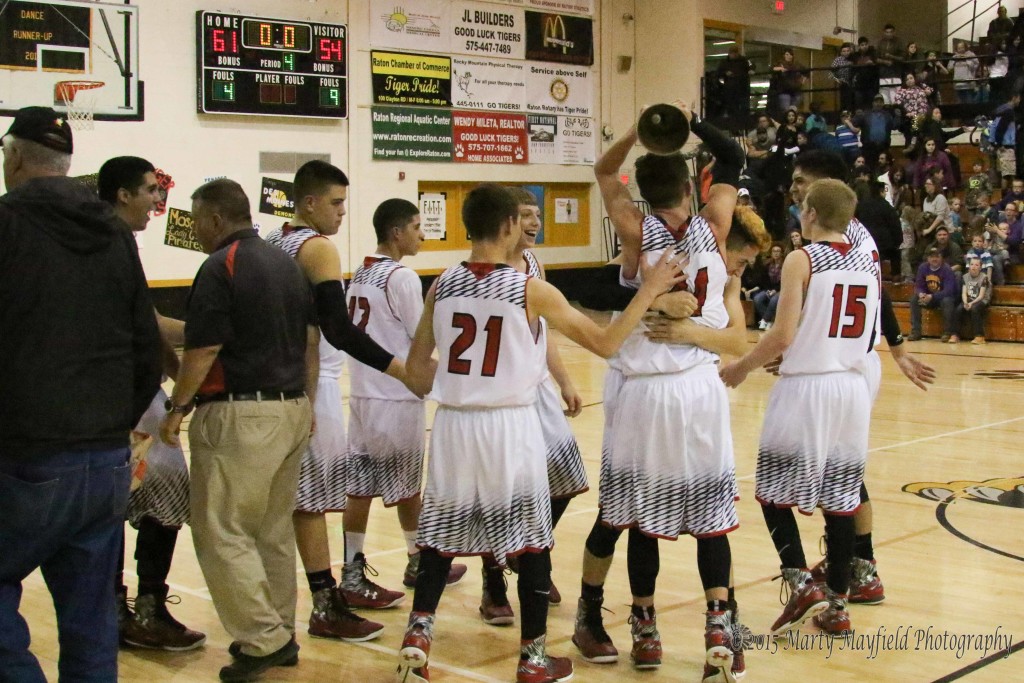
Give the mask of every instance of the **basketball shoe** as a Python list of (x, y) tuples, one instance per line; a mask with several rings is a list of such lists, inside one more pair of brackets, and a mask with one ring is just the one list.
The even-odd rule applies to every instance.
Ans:
[(428, 661), (435, 615), (427, 612), (411, 612), (409, 618), (408, 625), (399, 654), (399, 661), (396, 679), (402, 683), (418, 683), (429, 681)]
[(840, 635), (851, 630), (849, 615), (846, 609), (846, 595), (837, 594), (826, 587), (825, 591), (828, 601), (828, 607), (814, 618), (814, 623), (822, 630), (832, 635)]
[(546, 654), (545, 647), (546, 636), (542, 635), (535, 639), (521, 641), (521, 654), (516, 673), (516, 683), (557, 683), (573, 679), (573, 668), (571, 660), (565, 657), (551, 657)]
[(618, 659), (618, 652), (603, 625), (602, 610), (603, 599), (589, 601), (581, 597), (578, 602), (574, 632), (572, 639), (573, 644), (578, 648), (584, 661), (601, 664), (616, 663)]
[(735, 647), (732, 641), (733, 631), (729, 611), (707, 611), (706, 616), (705, 643), (705, 663), (703, 672), (702, 683), (735, 683), (736, 679), (733, 671), (734, 655)]
[(877, 605), (885, 600), (884, 587), (877, 573), (876, 561), (854, 557), (852, 565), (852, 575), (849, 592), (849, 602), (855, 604)]
[(339, 588), (350, 608), (359, 609), (385, 609), (399, 605), (404, 600), (405, 596), (404, 592), (388, 590), (376, 584), (367, 578), (367, 573), (373, 576), (379, 575), (367, 562), (363, 553), (357, 553), (353, 561), (344, 564)]
[(336, 639), (348, 642), (363, 642), (377, 638), (383, 632), (383, 625), (358, 616), (349, 609), (343, 593), (336, 586), (319, 590), (313, 593), (313, 606), (309, 620), (308, 632), (312, 637)]
[[(420, 553), (416, 553), (408, 556), (408, 561), (403, 576), (403, 586), (410, 588), (415, 588), (416, 579), (419, 569)], [(456, 583), (462, 579), (467, 570), (467, 565), (463, 564), (453, 563), (449, 570), (446, 584), (449, 585)]]
[(805, 569), (783, 568), (781, 576), (783, 583), (780, 592), (780, 602), (786, 589), (790, 592), (789, 599), (784, 601), (784, 610), (780, 616), (773, 624), (771, 628), (771, 635), (776, 636), (784, 635), (788, 630), (797, 628), (809, 618), (813, 617), (827, 609), (829, 604), (821, 588), (813, 582), (810, 572)]
[(634, 668), (641, 669), (653, 669), (661, 666), (662, 649), (660, 634), (657, 629), (656, 618), (654, 607), (643, 608), (645, 616), (641, 619), (632, 613), (628, 620), (631, 626), (632, 643), (631, 658)]
[(505, 578), (505, 570), (499, 565), (485, 562), (482, 568), (483, 582), (481, 603), (479, 609), (482, 620), (489, 625), (509, 625), (514, 623), (514, 613), (507, 596), (507, 582)]

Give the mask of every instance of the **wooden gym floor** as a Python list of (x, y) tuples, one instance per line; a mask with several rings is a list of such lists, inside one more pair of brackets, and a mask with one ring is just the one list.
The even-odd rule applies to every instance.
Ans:
[[(1024, 465), (1020, 458), (1024, 419), (1020, 403), (1024, 381), (1024, 345), (998, 343), (952, 346), (929, 340), (908, 345), (938, 369), (938, 381), (927, 394), (910, 385), (883, 350), (883, 383), (873, 416), (867, 481), (875, 511), (874, 543), (887, 598), (880, 606), (852, 606), (856, 641), (825, 640), (809, 622), (795, 639), (769, 642), (747, 653), (748, 681), (795, 681), (799, 680), (932, 682), (1020, 680), (1024, 634), (1024, 542), (1020, 533), (1024, 519)], [(564, 602), (549, 611), (549, 651), (574, 658), (577, 682), (699, 681), (703, 659), (703, 601), (692, 538), (662, 543), (657, 605), (665, 655), (660, 671), (639, 673), (629, 666), (629, 598), (623, 541), (606, 588), (606, 626), (621, 653), (618, 665), (591, 665), (580, 660), (571, 642), (583, 543), (595, 517), (602, 420), (601, 391), (605, 363), (560, 337), (560, 347), (587, 407), (573, 422), (593, 488), (573, 501), (557, 529), (553, 576)], [(762, 635), (780, 612), (777, 558), (753, 495), (756, 446), (772, 378), (760, 372), (730, 394), (737, 469), (742, 498), (739, 504), (741, 526), (731, 537), (737, 594), (744, 623)], [(478, 560), (471, 558), (466, 579), (446, 591), (439, 612), (431, 663), (433, 682), (512, 682), (518, 650), (518, 625), (499, 629), (482, 624), (477, 615), (481, 583)], [(187, 527), (180, 534), (170, 582), (182, 602), (169, 608), (180, 621), (209, 635), (205, 648), (185, 654), (123, 649), (120, 656), (120, 680), (144, 683), (215, 680), (230, 639), (219, 623), (196, 561)], [(272, 669), (262, 681), (390, 682), (412, 595), (400, 608), (364, 615), (386, 624), (386, 631), (376, 642), (351, 644), (309, 638), (304, 631), (311, 604), (301, 567), (297, 565), (300, 666)], [(399, 589), (406, 553), (395, 513), (375, 504), (371, 517), (366, 551), (382, 585)], [(39, 573), (27, 578), (21, 610), (33, 629), (33, 648), (50, 680), (56, 680), (57, 644), (53, 608)], [(816, 563), (823, 518), (798, 516), (808, 561)], [(342, 554), (341, 515), (329, 517), (334, 563), (340, 568)], [(129, 527), (127, 568), (130, 594), (134, 594), (133, 532)]]

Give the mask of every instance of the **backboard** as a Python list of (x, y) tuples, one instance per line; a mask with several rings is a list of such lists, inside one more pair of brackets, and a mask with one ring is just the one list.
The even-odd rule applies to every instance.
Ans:
[(142, 85), (139, 79), (139, 51), (138, 6), (83, 0), (0, 0), (0, 114), (10, 115), (24, 106), (51, 106), (58, 111), (68, 111), (68, 106), (93, 107), (95, 120), (139, 120), (143, 118)]

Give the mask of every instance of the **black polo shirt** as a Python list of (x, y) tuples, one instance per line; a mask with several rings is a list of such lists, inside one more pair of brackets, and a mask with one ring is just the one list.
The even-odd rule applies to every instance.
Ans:
[(264, 242), (254, 229), (245, 229), (231, 235), (211, 254), (198, 271), (189, 296), (185, 329), (185, 350), (222, 345), (216, 360), (198, 393), (200, 396), (224, 392), (289, 391), (303, 390), (306, 384), (305, 357), (308, 325), (315, 325), (315, 312), (307, 280), (292, 258), (283, 251)]

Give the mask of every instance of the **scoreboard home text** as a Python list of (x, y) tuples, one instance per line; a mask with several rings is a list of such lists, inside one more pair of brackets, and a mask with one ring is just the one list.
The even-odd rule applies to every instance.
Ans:
[(347, 38), (345, 25), (280, 20), (203, 11), (197, 11), (197, 53), (199, 62), (197, 110), (201, 113), (238, 114), (330, 118), (347, 118)]

